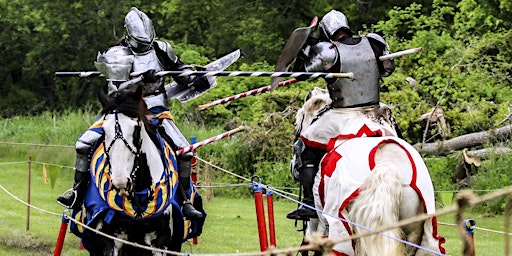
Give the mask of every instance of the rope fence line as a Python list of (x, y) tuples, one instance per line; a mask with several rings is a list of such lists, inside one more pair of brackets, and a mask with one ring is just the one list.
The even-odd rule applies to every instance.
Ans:
[[(196, 159), (201, 161), (202, 162), (215, 168), (231, 175), (249, 182), (252, 180), (250, 179), (232, 172), (225, 169), (214, 164), (196, 156)], [(287, 195), (298, 197), (298, 195), (292, 193), (277, 189), (267, 185), (264, 185), (265, 188), (268, 189), (272, 188), (272, 190), (277, 191), (284, 194), (289, 194)]]
[(62, 215), (57, 213), (51, 212), (49, 211), (35, 206), (28, 203), (27, 203), (19, 198), (13, 194), (11, 193), (0, 184), (0, 189), (2, 190), (7, 194), (17, 201), (25, 205), (26, 206), (30, 207), (41, 212), (53, 215), (60, 216)]
[[(332, 241), (325, 241), (326, 238), (322, 238), (321, 241), (313, 241), (311, 245), (306, 245), (299, 248), (295, 248), (293, 252), (304, 250), (315, 250), (319, 247), (313, 248), (312, 245), (318, 246), (320, 245), (325, 246), (329, 244), (334, 244), (348, 241), (366, 236), (372, 235), (416, 222), (425, 220), (434, 216), (439, 216), (456, 212), (460, 212), (463, 208), (500, 197), (512, 193), (512, 188), (508, 187), (480, 197), (476, 196), (471, 192), (467, 191), (462, 191), (463, 193), (458, 195), (459, 199), (458, 204), (441, 210), (437, 213), (433, 215), (428, 215), (424, 214), (413, 218), (401, 221), (392, 226), (387, 227), (383, 227), (377, 230), (361, 233), (345, 238)], [(59, 214), (50, 212), (26, 203), (7, 191), (4, 187), (0, 185), (0, 188), (18, 201), (30, 207), (49, 214), (61, 216)], [(235, 255), (267, 255), (279, 253), (289, 253), (290, 248), (283, 251), (274, 249), (263, 252), (242, 254), (238, 253)], [(220, 167), (214, 165), (202, 159), (200, 160), (217, 168), (240, 178), (246, 180), (250, 180), (242, 176), (235, 174)], [(155, 248), (139, 245), (146, 249), (155, 249)], [(269, 189), (276, 190), (269, 186), (265, 186)], [(132, 242), (126, 241), (124, 242), (128, 244)], [(177, 255), (186, 255), (184, 254), (174, 254)], [(494, 231), (498, 233), (500, 231)], [(225, 255), (231, 255), (230, 253)], [(462, 200), (464, 203), (461, 204)], [(462, 207), (461, 205), (466, 205)]]
[[(172, 251), (169, 251), (142, 245), (121, 239), (114, 237), (92, 228), (74, 219), (69, 216), (49, 211), (43, 209), (27, 203), (11, 193), (0, 184), (0, 189), (17, 201), (27, 206), (35, 209), (44, 213), (56, 216), (63, 216), (67, 219), (82, 227), (98, 234), (122, 243), (143, 249), (153, 251), (174, 255), (181, 256), (185, 256), (192, 255), (189, 253), (180, 253)], [(246, 256), (273, 255), (280, 254), (284, 254), (288, 255), (291, 253), (300, 251), (305, 250), (310, 250), (314, 248), (310, 246), (302, 246), (298, 248), (279, 249), (271, 248), (264, 252), (243, 253), (227, 254), (197, 254), (195, 255), (210, 256), (216, 255), (218, 256), (222, 255), (229, 256), (233, 255)]]
[(33, 146), (49, 147), (66, 148), (75, 148), (74, 146), (64, 145), (58, 145), (46, 144), (28, 143), (9, 142), (8, 142), (0, 142), (0, 144), (13, 145)]
[[(284, 195), (284, 193), (290, 194), (296, 196), (295, 194), (290, 193), (273, 189), (271, 186), (265, 185), (261, 185), (268, 190), (273, 190), (277, 194), (287, 199), (303, 205), (304, 206), (312, 209), (325, 215), (328, 215), (343, 222), (362, 228), (373, 234), (378, 234), (388, 238), (417, 248), (431, 253), (437, 255), (444, 255), (446, 254), (441, 254), (428, 248), (410, 242), (405, 240), (387, 235), (380, 232), (374, 232), (369, 228), (339, 217), (340, 216), (334, 216), (323, 211), (323, 210), (315, 208), (293, 199)], [(320, 244), (324, 248), (326, 242), (318, 236), (314, 239), (317, 240), (312, 243), (318, 246)], [(203, 163), (207, 164), (214, 165), (202, 159), (200, 159)], [(330, 241), (326, 243), (329, 243), (328, 247), (332, 247), (336, 242), (330, 246)], [(228, 173), (236, 175), (236, 174), (233, 173), (226, 170)], [(241, 179), (246, 179), (246, 178), (238, 175)], [(352, 238), (348, 240), (353, 240)], [(346, 240), (339, 242), (340, 243)], [(322, 241), (318, 241), (319, 239)], [(315, 248), (318, 249), (320, 248)]]
[[(512, 233), (505, 232), (501, 231), (494, 230), (478, 227), (473, 227), (473, 229), (488, 232), (503, 235), (512, 236)], [(457, 225), (455, 224), (440, 222), (438, 222), (438, 224), (448, 226), (457, 227)]]

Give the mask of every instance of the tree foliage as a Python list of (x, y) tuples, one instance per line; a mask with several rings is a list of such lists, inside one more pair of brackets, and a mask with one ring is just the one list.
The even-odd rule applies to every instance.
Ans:
[[(391, 106), (409, 141), (418, 142), (433, 139), (438, 132), (435, 128), (425, 132), (425, 125), (418, 118), (436, 106), (441, 106), (452, 129), (451, 137), (496, 127), (508, 113), (511, 94), (511, 48), (512, 4), (505, 0), (470, 0), (452, 1), (430, 0), (396, 2), (379, 0), (333, 2), (321, 0), (306, 4), (299, 1), (269, 0), (240, 1), (236, 0), (193, 1), (165, 0), (148, 2), (138, 1), (90, 1), (0, 0), (0, 55), (4, 63), (0, 67), (0, 92), (3, 96), (0, 105), (2, 117), (36, 113), (46, 110), (67, 110), (97, 104), (96, 90), (105, 84), (102, 79), (54, 78), (54, 72), (93, 70), (97, 52), (117, 43), (124, 35), (124, 16), (131, 6), (137, 6), (152, 18), (159, 38), (169, 41), (185, 62), (202, 65), (238, 48), (244, 52), (244, 57), (229, 69), (234, 70), (271, 71), (287, 39), (295, 28), (307, 26), (314, 16), (320, 17), (333, 8), (343, 11), (349, 19), (352, 30), (357, 33), (376, 32), (383, 35), (390, 45), (392, 52), (415, 47), (423, 47), (423, 52), (396, 59), (398, 68), (392, 76), (384, 79), (382, 86), (382, 101)], [(274, 92), (245, 98), (199, 112), (196, 107), (200, 104), (267, 85), (271, 80), (267, 78), (218, 77), (219, 86), (197, 99), (186, 104), (170, 101), (174, 115), (204, 125), (224, 125), (235, 119), (258, 126), (269, 116), (283, 111), (291, 105), (299, 106), (306, 91), (314, 86), (325, 86), (324, 80), (306, 81), (279, 88)], [(414, 87), (405, 81), (409, 76), (418, 82)]]

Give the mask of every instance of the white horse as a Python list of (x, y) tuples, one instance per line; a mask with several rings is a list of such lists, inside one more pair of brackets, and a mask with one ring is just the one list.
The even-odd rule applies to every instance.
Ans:
[[(384, 226), (390, 226), (401, 220), (413, 217), (423, 213), (435, 214), (434, 189), (427, 168), (418, 152), (405, 141), (395, 136), (367, 137), (353, 137), (354, 133), (349, 136), (340, 135), (333, 143), (333, 147), (323, 158), (314, 184), (315, 207), (320, 210), (318, 219), (312, 219), (309, 224), (305, 239), (311, 238), (312, 234), (316, 232), (335, 241), (346, 240), (332, 247), (336, 255), (366, 255), (371, 256), (419, 255), (444, 254), (444, 238), (437, 235), (437, 221), (435, 217), (405, 226), (351, 241), (346, 239), (352, 235), (373, 231)], [(330, 104), (330, 99), (325, 90), (315, 89), (308, 95), (309, 99), (297, 113), (296, 128), (299, 133), (308, 127), (326, 105)], [(417, 246), (403, 243), (404, 240)]]
[[(146, 118), (147, 109), (143, 102), (140, 88), (135, 92), (120, 92), (113, 101), (100, 97), (103, 107), (102, 116), (91, 129), (99, 129), (103, 131), (104, 139), (91, 156), (91, 184), (85, 199), (88, 226), (112, 236), (135, 243), (161, 249), (180, 252), (183, 241), (201, 234), (203, 221), (195, 224), (183, 218), (177, 197), (178, 176), (175, 155), (169, 144), (154, 129)], [(81, 235), (84, 246), (91, 255), (165, 255), (160, 252), (152, 251), (121, 243), (85, 229)]]

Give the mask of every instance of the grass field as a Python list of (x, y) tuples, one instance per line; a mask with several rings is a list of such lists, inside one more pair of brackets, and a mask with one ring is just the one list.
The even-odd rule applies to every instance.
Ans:
[[(56, 197), (70, 186), (72, 177), (72, 170), (64, 168), (53, 168), (47, 167), (47, 172), (57, 172), (59, 177), (52, 186), (43, 182), (42, 165), (34, 163), (32, 167), (30, 203), (51, 213), (41, 212), (35, 209), (30, 209), (30, 226), (27, 232), (27, 207), (2, 190), (0, 192), (0, 200), (2, 207), (0, 214), (0, 255), (52, 255), (61, 222), (61, 216), (63, 209), (55, 201)], [(208, 214), (203, 234), (198, 238), (198, 244), (185, 243), (182, 251), (194, 254), (221, 254), (251, 252), (259, 252), (259, 245), (254, 200), (250, 198), (235, 198), (215, 197), (210, 201), (205, 201), (205, 209)], [(294, 222), (289, 220), (284, 217), (288, 211), (294, 208), (295, 204), (285, 200), (276, 200), (274, 204), (277, 245), (281, 249), (299, 246), (302, 236), (301, 232), (295, 231)], [(0, 185), (6, 190), (23, 201), (27, 201), (27, 162), (18, 164), (0, 164)], [(504, 255), (504, 236), (476, 229), (475, 234), (475, 239), (477, 255)], [(448, 255), (461, 255), (461, 241), (455, 227), (448, 225), (454, 223), (453, 215), (439, 216), (439, 234), (445, 237), (447, 241), (445, 245)], [(503, 216), (498, 216), (491, 218), (480, 218), (481, 213), (467, 212), (464, 217), (476, 219), (477, 227), (494, 230), (503, 230)], [(80, 249), (78, 238), (69, 232), (66, 237), (62, 255), (89, 255), (86, 251)], [(451, 195), (444, 195), (443, 201), (448, 205)]]

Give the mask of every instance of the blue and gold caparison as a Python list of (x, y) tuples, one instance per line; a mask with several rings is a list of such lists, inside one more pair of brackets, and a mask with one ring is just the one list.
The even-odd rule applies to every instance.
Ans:
[[(90, 168), (92, 186), (89, 189), (87, 198), (91, 199), (100, 197), (110, 209), (114, 210), (134, 219), (142, 219), (155, 217), (164, 212), (171, 202), (175, 203), (174, 197), (177, 187), (178, 175), (175, 155), (169, 144), (162, 138), (158, 135), (158, 140), (160, 143), (161, 158), (164, 164), (165, 170), (162, 174), (159, 180), (144, 191), (136, 192), (142, 197), (140, 201), (147, 202), (143, 205), (139, 205), (124, 197), (120, 196), (117, 191), (113, 188), (110, 177), (110, 169), (107, 160), (103, 143), (101, 142), (91, 157)], [(90, 129), (103, 133), (101, 126), (104, 118), (100, 118)], [(98, 204), (97, 201), (92, 204)], [(98, 207), (103, 209), (104, 207)], [(102, 131), (95, 130), (98, 129)]]

